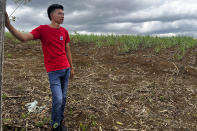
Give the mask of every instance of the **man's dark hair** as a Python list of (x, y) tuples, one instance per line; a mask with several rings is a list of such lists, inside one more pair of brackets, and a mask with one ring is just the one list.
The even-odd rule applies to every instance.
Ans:
[(64, 10), (64, 7), (61, 5), (57, 4), (53, 4), (49, 6), (47, 10), (48, 16), (51, 21), (51, 15), (50, 14), (56, 9), (60, 9)]

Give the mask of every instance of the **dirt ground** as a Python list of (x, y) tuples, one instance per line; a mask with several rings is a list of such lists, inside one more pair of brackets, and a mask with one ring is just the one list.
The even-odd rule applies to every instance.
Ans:
[[(141, 49), (127, 53), (120, 53), (117, 46), (98, 47), (94, 44), (88, 44), (84, 43), (74, 44), (70, 43), (75, 71), (75, 78), (70, 80), (67, 101), (67, 106), (65, 112), (65, 124), (68, 125), (70, 131), (119, 131), (193, 131), (197, 130), (197, 66), (196, 57), (197, 47), (187, 51), (185, 57), (181, 60), (176, 60), (175, 57), (178, 52), (176, 48), (163, 50), (159, 53), (155, 53), (153, 49)], [(3, 103), (2, 105), (4, 130), (14, 130), (50, 131), (51, 94), (48, 81), (48, 77), (44, 67), (41, 45), (39, 41), (27, 43), (16, 44), (10, 40), (6, 40), (5, 45), (5, 49), (3, 87)], [(32, 102), (38, 100), (38, 106), (47, 106), (41, 113), (29, 113), (24, 104)]]

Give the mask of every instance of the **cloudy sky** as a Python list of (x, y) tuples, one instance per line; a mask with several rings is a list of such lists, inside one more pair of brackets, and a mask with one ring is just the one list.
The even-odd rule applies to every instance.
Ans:
[[(30, 31), (34, 28), (40, 25), (45, 24), (49, 24), (50, 22), (47, 16), (47, 8), (50, 4), (57, 3), (62, 4), (64, 7), (65, 19), (63, 25), (70, 33), (74, 32), (85, 33), (110, 33), (121, 34), (144, 35), (157, 35), (161, 36), (184, 35), (190, 36), (197, 37), (197, 0), (32, 0), (30, 3), (23, 5), (19, 8), (18, 8), (14, 14), (16, 17), (16, 21), (12, 23), (17, 29), (25, 31)], [(7, 11), (10, 15), (17, 6), (17, 4), (13, 2), (15, 0), (7, 0)]]

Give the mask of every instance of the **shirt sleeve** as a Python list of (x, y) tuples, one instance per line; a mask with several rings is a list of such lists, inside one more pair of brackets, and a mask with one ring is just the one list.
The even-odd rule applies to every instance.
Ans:
[(67, 30), (65, 30), (66, 32), (66, 39), (65, 43), (69, 43), (70, 41), (70, 39), (69, 34)]
[(30, 33), (33, 35), (34, 39), (40, 39), (41, 37), (41, 26), (40, 26), (36, 28), (31, 31)]

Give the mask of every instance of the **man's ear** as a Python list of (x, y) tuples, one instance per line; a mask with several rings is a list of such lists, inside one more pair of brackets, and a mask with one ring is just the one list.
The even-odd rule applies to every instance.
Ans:
[(50, 14), (51, 18), (51, 20), (52, 20), (54, 13), (54, 12), (53, 10)]
[(52, 20), (53, 14), (53, 12), (50, 13), (51, 20)]

